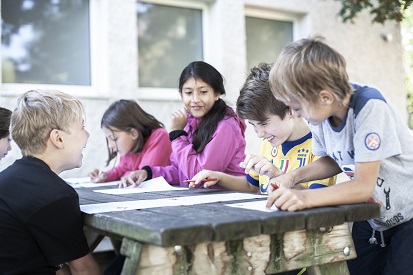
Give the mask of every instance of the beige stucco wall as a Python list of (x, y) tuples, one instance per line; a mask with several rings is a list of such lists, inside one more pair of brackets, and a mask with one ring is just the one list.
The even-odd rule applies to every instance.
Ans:
[[(316, 34), (324, 36), (329, 44), (342, 53), (347, 60), (350, 79), (360, 83), (372, 84), (382, 90), (385, 95), (405, 114), (405, 98), (401, 40), (399, 26), (393, 23), (379, 24), (372, 24), (369, 15), (365, 13), (357, 19), (354, 24), (348, 23), (344, 24), (337, 16), (340, 6), (339, 1), (327, 0), (223, 0), (213, 1), (205, 0), (209, 7), (207, 14), (208, 26), (206, 30), (208, 49), (205, 60), (215, 66), (225, 76), (227, 93), (226, 100), (233, 107), (246, 74), (245, 15), (244, 11), (246, 6), (262, 9), (267, 11), (286, 12), (297, 16), (299, 28), (298, 38)], [(137, 57), (136, 24), (134, 0), (116, 0), (114, 1), (99, 1), (99, 15), (100, 33), (95, 42), (98, 46), (101, 62), (98, 87), (104, 97), (80, 97), (85, 106), (87, 115), (86, 126), (91, 135), (89, 142), (84, 152), (84, 165), (80, 168), (62, 173), (63, 177), (86, 176), (91, 169), (96, 167), (103, 168), (106, 157), (106, 146), (104, 136), (99, 126), (102, 114), (112, 101), (120, 98), (137, 99), (143, 108), (163, 122), (169, 130), (169, 113), (181, 107), (181, 102), (172, 100), (144, 100), (140, 98), (140, 91), (137, 87), (138, 82), (136, 61)], [(249, 126), (247, 134), (247, 153), (257, 153), (260, 141)], [(16, 158), (20, 156), (17, 146), (13, 143), (13, 151), (0, 162), (0, 171)], [(16, 95), (4, 94), (0, 95), (0, 105), (13, 109), (16, 101)], [(384, 33), (393, 35), (393, 41), (385, 42), (380, 35)], [(63, 91), (70, 93), (70, 87)]]

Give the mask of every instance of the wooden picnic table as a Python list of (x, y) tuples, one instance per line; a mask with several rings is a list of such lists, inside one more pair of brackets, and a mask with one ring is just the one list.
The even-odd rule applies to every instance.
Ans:
[[(89, 214), (84, 213), (84, 221), (87, 228), (103, 235), (122, 240), (121, 253), (127, 257), (121, 274), (272, 274), (311, 266), (313, 274), (348, 274), (346, 260), (355, 258), (356, 254), (348, 223), (378, 217), (379, 213), (379, 205), (372, 203), (365, 203), (317, 208), (294, 212), (279, 211), (269, 212), (230, 207), (225, 204), (241, 202), (239, 201), (224, 202), (164, 207), (160, 205), (154, 208)], [(149, 200), (187, 196), (212, 195), (235, 192), (230, 191), (203, 189), (192, 189), (181, 191), (169, 191), (116, 195), (93, 192), (91, 188), (78, 188), (80, 205), (137, 200)], [(257, 199), (250, 199), (242, 201), (252, 201)]]

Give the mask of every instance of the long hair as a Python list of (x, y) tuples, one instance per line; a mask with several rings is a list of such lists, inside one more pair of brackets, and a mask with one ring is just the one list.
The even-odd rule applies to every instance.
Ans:
[[(229, 108), (225, 102), (220, 97), (214, 104), (210, 110), (202, 119), (198, 128), (194, 133), (193, 144), (193, 149), (198, 153), (202, 152), (211, 139), (216, 129), (219, 122), (224, 118), (227, 113), (227, 108)], [(182, 72), (179, 81), (179, 91), (182, 95), (182, 88), (186, 81), (192, 77), (197, 80), (197, 79), (201, 80), (211, 86), (215, 94), (225, 95), (224, 81), (222, 76), (214, 67), (207, 63), (202, 61), (196, 61), (189, 64)]]
[[(143, 110), (136, 101), (121, 99), (111, 104), (104, 114), (101, 121), (101, 128), (106, 128), (112, 131), (116, 129), (121, 131), (130, 132), (133, 128), (138, 132), (138, 136), (131, 151), (134, 153), (139, 153), (143, 150), (144, 145), (154, 129), (161, 128), (165, 126), (154, 117)], [(111, 160), (115, 158), (117, 153), (108, 148), (108, 155), (107, 166)]]
[(9, 136), (10, 132), (10, 124), (11, 116), (12, 112), (6, 108), (0, 107), (0, 139), (4, 138)]

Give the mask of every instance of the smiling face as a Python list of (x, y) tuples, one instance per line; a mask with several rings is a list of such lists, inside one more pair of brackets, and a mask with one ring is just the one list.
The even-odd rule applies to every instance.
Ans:
[(67, 163), (63, 167), (62, 171), (71, 169), (81, 167), (83, 155), (82, 154), (83, 149), (86, 147), (87, 142), (90, 135), (86, 130), (84, 126), (84, 120), (72, 123), (67, 132), (60, 130), (62, 136), (64, 141), (64, 148), (66, 153), (66, 157)]
[(126, 131), (122, 131), (118, 129), (114, 128), (110, 129), (103, 127), (102, 129), (105, 134), (106, 137), (108, 142), (108, 147), (112, 152), (116, 152), (121, 156), (123, 156), (131, 152), (135, 145), (137, 137), (137, 133), (136, 130)]
[(247, 120), (253, 127), (259, 138), (263, 138), (269, 141), (271, 145), (275, 147), (280, 145), (286, 141), (289, 141), (289, 139), (292, 134), (294, 127), (294, 121), (293, 117), (288, 113), (283, 120), (278, 115), (267, 115), (268, 119), (265, 121)]
[(196, 80), (195, 78), (191, 77), (184, 84), (182, 88), (181, 95), (183, 101), (187, 110), (191, 113), (194, 118), (200, 118), (207, 114), (210, 110), (214, 104), (219, 98), (219, 93), (215, 93), (215, 92), (211, 86), (199, 79)]
[(11, 139), (10, 135), (0, 139), (0, 159), (1, 159), (6, 156), (11, 149)]

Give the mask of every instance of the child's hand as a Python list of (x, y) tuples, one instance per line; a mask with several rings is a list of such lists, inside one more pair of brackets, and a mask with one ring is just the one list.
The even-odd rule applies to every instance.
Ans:
[(179, 110), (170, 115), (171, 123), (171, 131), (176, 130), (183, 130), (185, 126), (187, 123), (188, 117), (187, 112), (185, 108), (183, 108)]
[(274, 189), (270, 184), (267, 190), (268, 196), (266, 207), (268, 209), (270, 209), (272, 205), (275, 205), (278, 209), (290, 211), (296, 211), (304, 209), (308, 207), (305, 201), (306, 197), (304, 193), (308, 190), (297, 190), (281, 187)]
[(270, 178), (283, 174), (283, 172), (269, 161), (269, 160), (262, 156), (250, 154), (248, 154), (243, 162), (240, 163), (240, 167), (245, 168), (245, 173), (248, 175), (251, 169), (261, 175), (265, 175), (269, 177)]
[(275, 178), (270, 178), (268, 185), (268, 189), (270, 189), (274, 190), (275, 189), (271, 186), (275, 186), (274, 185), (279, 187), (292, 188), (295, 186), (295, 182), (294, 182), (292, 177), (291, 174), (287, 173), (274, 177)]
[[(201, 188), (199, 187), (207, 188), (211, 186), (216, 184), (219, 180), (220, 173), (208, 170), (202, 170), (193, 177), (192, 180), (194, 180), (194, 182), (190, 182), (188, 186), (190, 188)], [(217, 180), (214, 180), (202, 182), (202, 180), (208, 179), (209, 178), (214, 178)]]
[(89, 174), (90, 179), (91, 177), (91, 181), (96, 183), (99, 182), (104, 182), (106, 180), (107, 176), (107, 174), (105, 172), (101, 171), (97, 170), (99, 169), (95, 169), (90, 173)]
[(295, 183), (291, 174), (287, 173), (270, 179), (267, 190), (268, 197), (266, 206), (269, 210), (273, 204), (278, 208), (282, 210), (295, 211), (304, 209), (309, 207), (306, 206), (304, 193), (300, 191), (293, 188)]
[(135, 187), (140, 185), (147, 177), (148, 175), (146, 171), (144, 170), (138, 170), (136, 171), (132, 171), (129, 175), (122, 178), (121, 177), (121, 182), (120, 182), (118, 187), (121, 188), (122, 188), (126, 187), (130, 185), (135, 186)]

